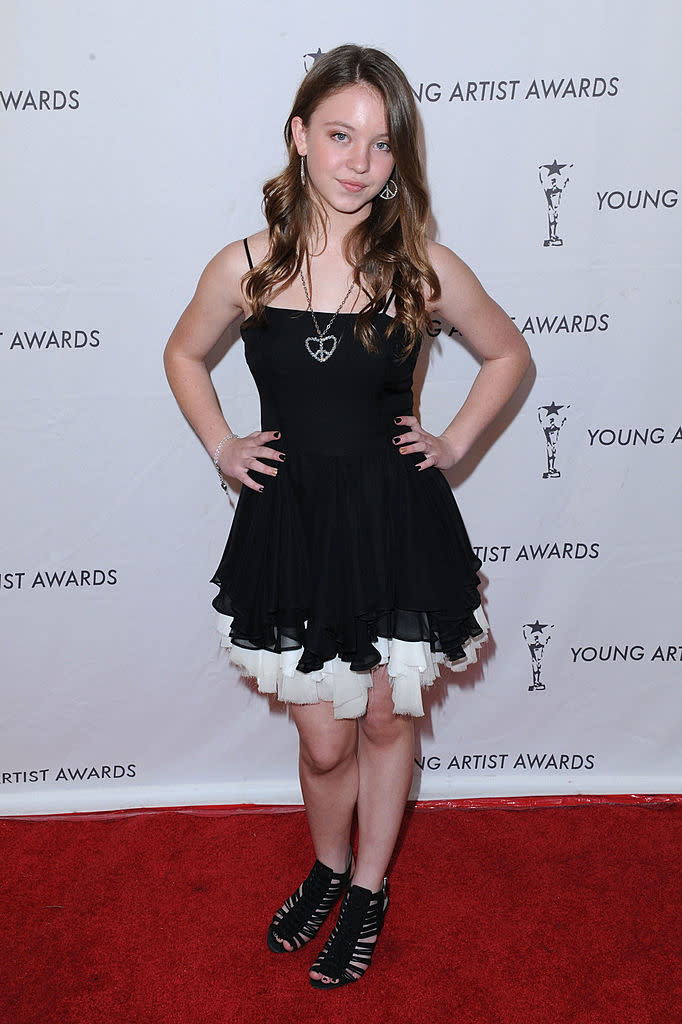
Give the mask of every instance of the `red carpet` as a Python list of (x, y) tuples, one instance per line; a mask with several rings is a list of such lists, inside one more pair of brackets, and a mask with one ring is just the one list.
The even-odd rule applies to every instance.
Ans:
[(328, 931), (296, 956), (270, 954), (264, 934), (273, 910), (306, 873), (312, 861), (303, 813), (213, 815), (170, 812), (115, 817), (109, 820), (0, 820), (3, 904), (2, 974), (0, 978), (0, 1020), (5, 1024), (217, 1024), (231, 1022), (465, 1024), (678, 1024), (682, 1018), (680, 871), (682, 856), (682, 804), (647, 806), (597, 805), (510, 810), (414, 809), (408, 812), (391, 880), (391, 905), (370, 971), (361, 982), (332, 993), (315, 991), (307, 984), (307, 968)]

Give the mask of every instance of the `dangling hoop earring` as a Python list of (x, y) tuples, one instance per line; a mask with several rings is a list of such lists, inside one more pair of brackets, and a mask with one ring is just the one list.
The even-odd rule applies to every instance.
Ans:
[(301, 184), (304, 188), (306, 183), (305, 162), (305, 158), (306, 157), (302, 156), (300, 162), (300, 173)]
[(383, 189), (379, 194), (381, 198), (386, 200), (395, 198), (398, 192), (398, 187), (395, 181), (391, 178), (389, 178), (386, 183)]

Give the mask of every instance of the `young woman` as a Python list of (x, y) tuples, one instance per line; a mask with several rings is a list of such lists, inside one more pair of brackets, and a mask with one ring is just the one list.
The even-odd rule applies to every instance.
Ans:
[[(457, 463), (514, 392), (530, 362), (522, 336), (464, 263), (448, 249), (425, 238), (428, 203), (418, 143), (418, 118), (411, 87), (392, 59), (376, 50), (345, 44), (318, 58), (300, 86), (284, 132), (290, 158), (286, 169), (263, 187), (267, 229), (227, 246), (208, 264), (166, 347), (165, 366), (174, 395), (220, 472), (243, 485), (227, 545), (213, 582), (220, 588), (214, 603), (231, 660), (265, 692), (276, 692), (288, 705), (300, 737), (300, 779), (316, 860), (309, 875), (274, 915), (266, 939), (273, 952), (295, 952), (314, 937), (335, 903), (343, 897), (337, 922), (309, 972), (313, 987), (334, 988), (360, 979), (368, 967), (388, 903), (386, 874), (409, 793), (413, 768), (413, 716), (423, 714), (420, 688), (433, 682), (442, 661), (459, 670), (474, 660), (488, 628), (480, 606), (476, 559), (449, 486), (441, 472)], [(432, 434), (412, 415), (412, 375), (423, 330), (436, 312), (459, 328), (484, 361), (465, 402), (442, 434)], [(261, 429), (239, 437), (223, 417), (204, 360), (226, 327), (241, 315), (245, 354), (261, 397)], [(351, 850), (351, 823), (357, 810), (357, 854)]]

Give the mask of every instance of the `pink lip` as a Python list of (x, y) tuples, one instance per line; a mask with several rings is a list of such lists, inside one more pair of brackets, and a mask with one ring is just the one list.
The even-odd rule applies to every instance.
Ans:
[(365, 187), (362, 183), (340, 180), (339, 182), (347, 191), (357, 192), (361, 190)]

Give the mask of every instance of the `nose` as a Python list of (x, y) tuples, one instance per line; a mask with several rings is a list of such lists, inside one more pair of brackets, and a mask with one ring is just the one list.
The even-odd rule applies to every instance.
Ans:
[(350, 151), (348, 157), (348, 165), (350, 169), (359, 174), (364, 173), (369, 169), (369, 155), (365, 147), (360, 145), (355, 145)]

